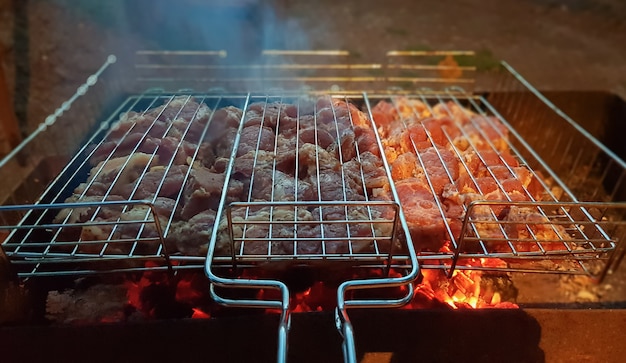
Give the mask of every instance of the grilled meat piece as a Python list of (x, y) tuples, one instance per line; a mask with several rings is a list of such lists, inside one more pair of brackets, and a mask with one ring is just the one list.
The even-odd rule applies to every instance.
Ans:
[[(542, 188), (537, 176), (524, 166), (520, 166), (518, 161), (510, 152), (507, 128), (495, 117), (478, 115), (452, 102), (438, 104), (432, 108), (418, 100), (399, 98), (392, 104), (383, 101), (374, 107), (373, 114), (379, 128), (387, 159), (391, 164), (393, 177), (413, 240), (418, 250), (439, 251), (447, 241), (459, 238), (463, 219), (468, 205), (474, 200), (503, 201), (499, 206), (478, 206), (473, 213), (480, 219), (496, 221), (507, 216), (506, 201), (524, 201), (541, 200)], [(503, 236), (502, 230), (497, 223), (480, 223), (474, 232), (488, 237)]]

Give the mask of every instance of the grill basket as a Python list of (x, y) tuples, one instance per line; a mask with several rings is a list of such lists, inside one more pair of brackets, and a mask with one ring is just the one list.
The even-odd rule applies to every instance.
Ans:
[[(450, 276), (459, 269), (525, 272), (586, 274), (599, 280), (616, 268), (624, 255), (625, 163), (545, 98), (506, 63), (482, 85), (475, 76), (471, 52), (387, 52), (386, 63), (359, 63), (345, 51), (264, 51), (257, 65), (230, 64), (227, 52), (140, 52), (129, 63), (110, 56), (101, 68), (0, 163), (2, 205), (0, 209), (2, 248), (16, 277), (25, 279), (37, 276), (98, 274), (125, 271), (203, 269), (210, 280), (213, 299), (225, 305), (277, 309), (282, 312), (279, 333), (279, 361), (286, 358), (290, 288), (270, 273), (247, 279), (242, 271), (257, 271), (306, 266), (323, 269), (331, 264), (351, 272), (354, 277), (338, 285), (336, 323), (344, 338), (345, 361), (356, 361), (347, 307), (399, 307), (413, 298), (411, 285), (421, 269), (442, 269)], [(228, 193), (240, 176), (236, 162), (248, 121), (247, 112), (256, 104), (264, 104), (263, 116), (271, 105), (295, 105), (298, 126), (306, 113), (316, 122), (319, 112), (314, 100), (324, 100), (335, 121), (336, 141), (341, 139), (338, 109), (350, 104), (362, 112), (364, 125), (373, 131), (389, 195), (387, 201), (373, 200), (357, 142), (355, 155), (346, 157), (338, 150), (343, 197), (332, 201), (322, 198), (324, 189), (322, 151), (315, 151), (317, 199), (299, 200), (297, 181), (292, 198), (284, 199), (274, 181), (265, 201), (252, 198), (253, 189), (268, 175), (251, 176), (247, 199), (232, 202)], [(177, 151), (188, 144), (199, 146), (216, 131), (230, 106), (239, 109), (223, 160), (219, 193), (205, 196), (204, 202), (216, 204), (202, 231), (195, 231), (194, 253), (171, 241), (178, 231), (188, 227), (176, 210), (187, 197), (183, 191), (206, 158), (200, 146), (187, 153), (179, 187), (174, 194), (175, 207), (163, 215), (163, 199), (140, 197), (140, 182), (122, 199), (109, 198), (110, 188), (101, 199), (89, 199), (87, 191), (117, 161), (118, 172), (131, 165), (141, 180), (161, 171), (153, 197), (167, 187), (167, 176), (174, 175), (176, 152), (168, 159), (162, 155), (163, 146), (140, 151), (148, 138), (165, 138), (179, 125)], [(406, 195), (396, 190), (405, 182), (394, 174), (385, 127), (377, 113), (378, 105), (388, 105), (402, 134), (417, 126), (424, 130), (423, 140), (410, 135), (408, 149), (413, 155), (443, 232), (442, 249), (422, 248), (407, 215)], [(357, 160), (363, 200), (353, 200), (345, 193), (350, 176), (344, 163)], [(394, 298), (354, 298), (356, 290), (402, 287), (408, 293)], [(151, 122), (134, 144), (120, 146), (133, 132), (119, 132), (127, 119)], [(277, 290), (279, 298), (234, 298), (227, 289)], [(463, 117), (468, 122), (432, 130), (423, 119), (437, 115), (439, 119)], [(154, 131), (174, 105), (179, 105), (170, 121), (187, 112), (187, 123)], [(474, 152), (480, 165), (486, 166), (480, 178), (474, 177), (467, 150)], [(461, 219), (450, 218), (450, 196), (466, 198), (458, 204)], [(437, 151), (434, 160), (444, 168), (436, 176), (428, 167), (428, 149)], [(460, 170), (449, 169), (439, 147), (448, 149)], [(252, 170), (258, 169), (262, 132), (258, 132)], [(437, 188), (438, 177), (452, 185), (445, 199)], [(276, 143), (269, 181), (277, 180)], [(520, 199), (510, 198), (509, 182), (519, 186)], [(113, 139), (115, 143), (102, 160), (93, 160)], [(466, 184), (460, 185), (454, 172), (467, 175)], [(305, 230), (318, 227), (320, 235), (304, 235)], [(478, 192), (469, 200), (463, 186)], [(343, 230), (340, 235), (325, 235), (325, 230)], [(366, 234), (353, 233), (357, 226), (365, 226)], [(344, 217), (326, 218), (331, 209)], [(343, 114), (356, 127), (354, 113)], [(101, 217), (112, 210), (117, 211), (114, 219)], [(315, 127), (314, 137), (317, 143), (323, 134)], [(225, 232), (230, 244), (219, 247)], [(141, 151), (141, 161), (128, 157)], [(493, 191), (501, 198), (484, 197)], [(459, 145), (458, 134), (468, 140)], [(495, 165), (485, 160), (495, 155)], [(123, 146), (127, 153), (115, 154)], [(119, 172), (113, 183), (125, 175)]]

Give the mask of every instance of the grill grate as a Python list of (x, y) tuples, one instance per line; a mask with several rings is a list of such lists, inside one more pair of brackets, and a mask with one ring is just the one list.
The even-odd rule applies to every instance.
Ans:
[[(389, 190), (383, 189), (389, 182), (372, 126), (362, 113), (352, 106), (347, 98), (331, 97), (290, 99), (282, 97), (261, 97), (251, 96), (243, 120), (236, 157), (231, 158), (229, 188), (234, 189), (237, 183), (245, 182), (242, 203), (231, 203), (227, 211), (232, 255), (222, 256), (224, 247), (218, 239), (218, 231), (214, 232), (213, 242), (217, 244), (214, 262), (260, 262), (276, 260), (320, 260), (371, 261), (382, 262), (391, 260), (391, 248), (400, 246), (396, 233), (399, 217), (398, 206)], [(408, 258), (404, 247), (402, 259)]]
[[(205, 258), (199, 250), (194, 254), (168, 254), (166, 239), (174, 233), (185, 186), (193, 177), (192, 168), (185, 167), (200, 162), (202, 146), (208, 144), (208, 131), (214, 119), (221, 118), (218, 123), (226, 116), (217, 110), (237, 102), (237, 97), (225, 101), (223, 97), (206, 95), (193, 98), (191, 94), (166, 95), (149, 93), (130, 96), (101, 126), (48, 187), (35, 205), (3, 207), (3, 218), (22, 218), (14, 226), (5, 225), (1, 228), (11, 232), (2, 244), (5, 251), (15, 262), (21, 276), (93, 273), (124, 270), (143, 270), (145, 261), (150, 260), (162, 263), (160, 269), (202, 268)], [(232, 140), (224, 142), (225, 153), (229, 153)], [(111, 261), (123, 264), (99, 265)]]
[[(453, 57), (467, 57), (473, 52), (388, 52), (386, 64), (344, 64), (351, 59), (348, 52), (263, 52), (263, 65), (231, 65), (225, 52), (140, 52), (131, 77), (113, 72), (113, 82), (99, 82), (110, 75), (113, 57), (33, 134), (0, 163), (1, 170), (48, 167), (53, 175), (42, 182), (36, 172), (20, 187), (3, 180), (11, 188), (0, 188), (6, 205), (0, 207), (2, 248), (19, 277), (153, 270), (205, 269), (214, 301), (227, 305), (280, 310), (278, 361), (285, 361), (290, 320), (290, 290), (276, 272), (318, 267), (331, 275), (340, 267), (344, 278), (337, 288), (336, 328), (342, 333), (345, 361), (356, 362), (353, 332), (347, 308), (401, 307), (413, 298), (412, 283), (421, 268), (446, 270), (450, 276), (458, 269), (582, 273), (601, 279), (624, 256), (624, 185), (626, 165), (551, 104), (504, 62), (504, 94), (476, 94), (472, 66), (458, 66)], [(80, 150), (54, 141), (67, 139), (66, 127), (77, 135), (86, 134), (85, 126), (75, 120), (97, 120), (82, 112), (102, 106), (121, 94), (129, 95), (95, 130)], [(72, 106), (91, 86), (96, 102)], [(294, 65), (287, 57), (316, 59)], [(231, 290), (248, 290), (253, 295), (230, 294)], [(390, 297), (386, 288), (394, 288), (399, 296)], [(541, 101), (530, 108), (523, 100)], [(168, 91), (145, 88), (153, 86), (169, 87)], [(42, 151), (55, 162), (39, 158)], [(362, 296), (356, 290), (371, 289)], [(164, 59), (155, 65), (152, 57)], [(414, 160), (403, 165), (396, 160)]]
[[(624, 208), (620, 203), (580, 202), (575, 193), (576, 184), (558, 176), (484, 97), (468, 94), (458, 87), (442, 93), (426, 89), (416, 90), (412, 96), (388, 96), (334, 97), (360, 106), (377, 117), (378, 110), (372, 104), (385, 101), (401, 126), (399, 135), (410, 134), (417, 124), (425, 131), (422, 136), (413, 133), (409, 149), (416, 157), (416, 165), (425, 171), (423, 185), (428, 189), (442, 225), (442, 242), (449, 241), (443, 249), (422, 249), (417, 256), (425, 269), (445, 269), (451, 275), (455, 269), (472, 269), (535, 272), (580, 273), (602, 278), (613, 261), (619, 260)], [(2, 246), (21, 276), (98, 273), (125, 270), (142, 270), (146, 261), (156, 261), (162, 269), (202, 269), (205, 259), (202, 250), (169, 253), (167, 240), (176, 226), (175, 209), (155, 219), (162, 202), (156, 198), (177, 162), (174, 154), (161, 158), (163, 151), (157, 148), (146, 154), (137, 172), (140, 181), (150, 172), (153, 159), (158, 159), (163, 173), (155, 183), (156, 194), (137, 198), (140, 182), (123, 198), (113, 198), (116, 182), (124, 173), (116, 175), (114, 182), (96, 196), (91, 195), (107, 163), (115, 159), (126, 169), (147, 139), (180, 133), (176, 149), (191, 141), (203, 144), (216, 111), (234, 105), (255, 104), (296, 106), (296, 110), (316, 107), (311, 99), (292, 95), (272, 96), (150, 93), (129, 97), (113, 112), (47, 188), (35, 205), (5, 206), (1, 211), (5, 222), (1, 229), (9, 233)], [(370, 200), (353, 201), (345, 194), (348, 170), (342, 166), (338, 171), (343, 192), (331, 200), (308, 198), (305, 216), (298, 213), (298, 185), (289, 185), (295, 193), (287, 197), (270, 182), (271, 192), (261, 201), (253, 196), (254, 185), (277, 179), (277, 158), (266, 158), (283, 146), (276, 137), (271, 151), (261, 150), (250, 160), (254, 165), (269, 164), (251, 169), (248, 195), (229, 207), (225, 217), (232, 253), (217, 253), (213, 261), (220, 265), (233, 263), (241, 267), (269, 261), (347, 261), (354, 265), (390, 265), (394, 253), (397, 266), (408, 258), (406, 251), (390, 249), (400, 243), (389, 231), (396, 228), (398, 213), (395, 203)], [(135, 134), (132, 128), (120, 131), (118, 118), (130, 112), (137, 112), (136, 117), (149, 115), (147, 129)], [(155, 126), (163, 112), (170, 112), (175, 120), (186, 106), (190, 122), (174, 130), (172, 124), (160, 128)], [(275, 234), (287, 227), (284, 219), (274, 217), (291, 209), (289, 227), (297, 232), (288, 236)], [(368, 223), (371, 234), (351, 237), (351, 226)], [(298, 235), (296, 225), (310, 230), (313, 225), (324, 225), (317, 236)], [(262, 219), (240, 218), (252, 208), (269, 210)], [(327, 220), (319, 214), (326, 209), (343, 209), (343, 217)], [(100, 215), (110, 209), (120, 210), (125, 216), (104, 221)], [(272, 237), (251, 238), (250, 231), (274, 228)], [(434, 156), (435, 163), (443, 167), (443, 174), (432, 175), (426, 164)], [(577, 156), (570, 164), (590, 176), (589, 167)], [(109, 232), (86, 238), (75, 231), (82, 228)], [(347, 233), (337, 237), (322, 236), (327, 228), (343, 228)], [(388, 138), (382, 137), (388, 160), (397, 158)], [(462, 183), (446, 162), (445, 157), (451, 159), (465, 177)], [(548, 147), (553, 153), (540, 156), (565, 161), (561, 150)], [(200, 148), (196, 148), (185, 162), (188, 166), (198, 163)], [(448, 211), (450, 201), (456, 198), (462, 213), (453, 215)], [(182, 185), (188, 184), (193, 167), (181, 172)], [(184, 191), (182, 187), (172, 198), (174, 205), (180, 206)], [(347, 250), (332, 250), (333, 238), (339, 243), (347, 242)], [(596, 174), (607, 176), (616, 165), (611, 162)], [(436, 189), (442, 178), (449, 187), (445, 195)], [(359, 168), (358, 182), (366, 189), (367, 177)], [(484, 168), (480, 177), (474, 176), (475, 163)], [(205, 125), (193, 118), (207, 112)], [(372, 211), (393, 217), (377, 219), (372, 217)], [(71, 190), (78, 187), (81, 192), (66, 201)], [(117, 231), (133, 229), (135, 234), (122, 236)], [(198, 237), (209, 240), (211, 227)], [(340, 136), (342, 129), (337, 122), (333, 133)], [(387, 137), (385, 125), (378, 125), (378, 131)], [(519, 193), (512, 194), (506, 187), (513, 185)], [(234, 235), (233, 230), (248, 231), (246, 235)], [(319, 246), (317, 250), (307, 250), (306, 244)], [(472, 193), (460, 193), (459, 188), (469, 188)], [(412, 238), (419, 248), (422, 237)], [(99, 154), (101, 163), (95, 164), (92, 159)], [(580, 178), (577, 172), (570, 172), (571, 178)], [(392, 175), (396, 185), (404, 181)], [(316, 164), (319, 170), (319, 154), (315, 154)], [(465, 118), (466, 124), (451, 121)], [(290, 251), (280, 247), (291, 243)], [(367, 213), (351, 213), (359, 208)], [(467, 141), (459, 145), (458, 136)], [(601, 195), (596, 187), (593, 195)], [(323, 185), (318, 179), (313, 185)], [(299, 122), (303, 116), (292, 118)], [(312, 137), (320, 137), (316, 130)]]
[[(413, 296), (412, 284), (419, 271), (414, 249), (404, 216), (398, 205), (398, 195), (391, 181), (391, 171), (383, 156), (382, 146), (371, 117), (359, 110), (346, 97), (325, 95), (317, 98), (303, 97), (292, 99), (284, 96), (272, 98), (249, 95), (232, 152), (225, 182), (228, 190), (236, 189), (241, 178), (250, 183), (243, 186), (244, 203), (231, 203), (226, 211), (227, 193), (223, 193), (217, 212), (216, 220), (227, 214), (230, 244), (225, 244), (218, 228), (213, 228), (205, 271), (211, 282), (211, 296), (219, 303), (230, 306), (280, 309), (281, 313), (278, 350), (279, 361), (285, 361), (290, 317), (290, 289), (275, 272), (290, 266), (314, 267), (317, 262), (326, 274), (333, 273), (344, 282), (338, 285), (336, 319), (337, 328), (344, 336), (343, 347), (346, 361), (356, 361), (352, 329), (346, 310), (350, 307), (395, 307), (405, 305)], [(239, 262), (265, 267), (263, 275), (251, 278), (239, 273), (234, 276), (220, 265), (220, 256), (236, 268)], [(354, 299), (351, 290), (403, 287), (402, 296), (392, 297), (380, 292), (368, 299)], [(216, 288), (253, 290), (255, 299), (233, 298)], [(278, 291), (278, 297), (265, 297), (261, 290)], [(337, 268), (359, 267), (342, 274)]]
[[(227, 257), (216, 257), (214, 261), (232, 262), (261, 261), (318, 260), (374, 261), (379, 263), (390, 258), (389, 247), (397, 244), (395, 229), (397, 224), (399, 208), (398, 204), (387, 202), (345, 202), (307, 202), (307, 204), (290, 202), (254, 203), (230, 203), (227, 216), (235, 258)], [(250, 231), (257, 228), (267, 229), (267, 237), (250, 237)], [(336, 219), (325, 219), (324, 215), (338, 212), (343, 215)], [(335, 231), (341, 229), (342, 236), (330, 236), (324, 230)], [(390, 215), (386, 218), (373, 216), (376, 212)], [(318, 214), (311, 216), (307, 208), (313, 208)], [(319, 234), (310, 234), (311, 229), (319, 230)], [(358, 226), (360, 235), (352, 235)], [(285, 214), (292, 218), (288, 220), (281, 218)], [(257, 218), (259, 212), (265, 212), (261, 218)], [(243, 217), (236, 221), (235, 213)], [(234, 231), (241, 231), (236, 236)], [(380, 211), (388, 209), (387, 213)], [(362, 233), (364, 227), (367, 233)], [(289, 233), (284, 233), (287, 228)]]
[[(620, 233), (608, 235), (607, 230), (622, 231), (624, 206), (619, 204), (580, 202), (567, 185), (527, 145), (514, 128), (481, 96), (468, 95), (458, 88), (453, 88), (443, 93), (422, 90), (409, 97), (394, 97), (377, 105), (373, 112), (386, 124), (379, 127), (386, 136), (385, 145), (388, 159), (392, 160), (396, 185), (412, 185), (407, 190), (427, 191), (426, 195), (408, 197), (403, 200), (403, 207), (414, 206), (416, 198), (434, 204), (437, 216), (431, 220), (440, 224), (436, 232), (440, 243), (433, 247), (427, 243), (418, 256), (423, 268), (446, 269), (451, 277), (456, 268), (529, 272), (579, 273), (599, 277), (606, 273), (607, 263), (616, 248)], [(420, 239), (432, 239), (432, 232), (415, 231), (414, 240), (420, 249)], [(416, 157), (410, 160), (412, 170), (406, 171), (405, 151)], [(416, 211), (429, 213), (429, 208), (415, 207)], [(522, 267), (516, 266), (515, 260), (524, 260)], [(415, 220), (408, 222), (421, 223), (420, 217), (413, 215)], [(558, 262), (550, 266), (549, 259)], [(390, 121), (388, 114), (394, 115)], [(492, 259), (494, 263), (484, 261)]]

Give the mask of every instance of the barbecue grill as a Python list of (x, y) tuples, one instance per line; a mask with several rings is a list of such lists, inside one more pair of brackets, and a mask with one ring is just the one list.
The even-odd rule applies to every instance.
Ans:
[[(458, 270), (584, 274), (600, 280), (617, 267), (624, 253), (624, 162), (544, 98), (510, 66), (504, 62), (494, 91), (480, 92), (473, 77), (474, 67), (440, 62), (443, 58), (472, 56), (473, 52), (388, 52), (385, 64), (354, 64), (347, 51), (306, 52), (265, 51), (258, 65), (229, 65), (227, 52), (163, 52), (141, 51), (129, 66), (112, 55), (84, 85), (1, 163), (2, 173), (16, 178), (3, 180), (2, 248), (15, 279), (25, 280), (51, 276), (70, 276), (163, 270), (173, 275), (184, 270), (204, 271), (210, 280), (212, 298), (223, 305), (280, 310), (278, 360), (286, 360), (290, 322), (290, 296), (295, 287), (284, 281), (284, 271), (312, 270), (333, 275), (338, 269), (349, 278), (338, 283), (335, 321), (342, 337), (345, 361), (357, 361), (352, 326), (346, 312), (347, 308), (403, 306), (413, 298), (413, 284), (421, 269), (441, 269), (450, 277)], [(295, 106), (297, 123), (304, 122), (303, 114), (318, 115), (314, 100), (325, 100), (332, 113), (338, 141), (342, 131), (339, 106), (354, 105), (363, 112), (367, 127), (374, 131), (376, 150), (384, 157), (385, 149), (373, 107), (380, 101), (388, 102), (399, 115), (408, 101), (425, 105), (425, 110), (409, 109), (410, 114), (442, 110), (452, 117), (455, 108), (474, 115), (482, 122), (472, 124), (515, 181), (521, 180), (520, 172), (505, 162), (497, 146), (487, 135), (493, 134), (505, 140), (512, 157), (536, 179), (536, 190), (520, 189), (528, 200), (475, 200), (464, 205), (461, 231), (457, 235), (440, 198), (433, 198), (444, 227), (447, 249), (415, 251), (411, 234), (388, 160), (381, 158), (384, 181), (389, 187), (389, 200), (380, 202), (364, 192), (363, 200), (352, 200), (346, 195), (348, 174), (342, 163), (340, 170), (344, 198), (324, 201), (320, 167), (321, 150), (315, 152), (318, 200), (299, 200), (297, 182), (292, 200), (280, 200), (274, 182), (267, 200), (253, 200), (251, 192), (264, 176), (249, 175), (249, 195), (241, 201), (229, 202), (228, 189), (236, 177), (235, 166), (250, 105), (263, 104), (262, 115), (267, 114), (270, 105)], [(120, 170), (136, 162), (133, 158), (169, 106), (180, 103), (175, 119), (190, 106), (190, 120), (181, 130), (177, 150), (195, 134), (197, 146), (211, 134), (213, 125), (220, 125), (215, 111), (233, 106), (242, 109), (224, 166), (224, 177), (205, 254), (171, 250), (168, 239), (174, 227), (176, 208), (161, 219), (157, 197), (175, 163), (175, 153), (166, 162), (152, 199), (134, 198), (141, 182), (137, 182), (126, 200), (110, 200), (110, 188), (101, 199), (85, 201), (84, 197), (111, 160), (118, 158), (119, 141), (100, 164), (92, 159), (120, 129), (120, 120), (130, 114), (148, 117), (150, 125), (129, 148)], [(450, 134), (444, 134), (443, 142), (467, 171), (470, 167)], [(149, 173), (152, 161), (160, 156), (158, 147), (144, 153), (147, 157), (139, 169), (139, 181)], [(502, 218), (502, 210), (530, 210), (536, 218), (517, 220)], [(109, 209), (119, 210), (125, 216), (103, 221), (98, 215)], [(70, 231), (105, 230), (104, 237), (88, 238)], [(188, 155), (186, 165), (193, 166), (201, 160), (200, 146)], [(458, 124), (451, 129), (468, 138), (467, 149), (479, 148)], [(506, 188), (490, 168), (488, 176), (506, 197)], [(412, 148), (422, 169), (427, 170), (422, 153), (413, 140)], [(220, 253), (220, 231), (228, 233), (227, 254)], [(342, 218), (326, 219), (324, 209), (340, 210)], [(362, 166), (356, 181), (367, 191), (367, 179)], [(212, 110), (205, 121), (199, 122), (202, 103)], [(319, 236), (302, 235), (302, 231), (311, 226), (319, 227)], [(255, 166), (259, 162), (261, 132), (252, 158)], [(324, 235), (325, 228), (345, 230), (339, 237)], [(316, 218), (300, 218), (300, 210), (317, 211)], [(436, 196), (433, 175), (424, 175), (431, 192)], [(255, 228), (267, 231), (265, 237), (246, 235)], [(183, 172), (183, 187), (192, 177), (192, 167)], [(352, 235), (355, 226), (366, 226), (366, 235)], [(320, 247), (313, 252), (300, 252), (308, 243)], [(389, 296), (384, 288), (399, 288), (403, 293)], [(79, 199), (67, 200), (85, 182)], [(273, 181), (278, 173), (275, 158), (270, 169)], [(435, 146), (435, 137), (427, 130), (425, 140)], [(293, 232), (289, 236), (273, 234), (287, 227)], [(345, 250), (333, 250), (334, 241), (347, 245)], [(128, 128), (117, 140), (128, 140), (132, 130)], [(172, 129), (171, 124), (156, 137), (165, 138)], [(344, 118), (355, 127), (354, 115), (349, 112)], [(253, 218), (260, 210), (268, 211), (266, 218)], [(184, 196), (182, 188), (175, 197), (176, 206)], [(135, 233), (130, 236), (115, 232), (130, 229)], [(362, 290), (373, 290), (363, 298), (357, 293)], [(278, 290), (276, 297), (260, 291)], [(357, 160), (363, 154), (355, 142)], [(548, 237), (538, 235), (537, 230), (548, 231)], [(479, 180), (469, 180), (480, 191)], [(316, 125), (315, 141), (322, 136)], [(453, 183), (450, 170), (445, 175)]]

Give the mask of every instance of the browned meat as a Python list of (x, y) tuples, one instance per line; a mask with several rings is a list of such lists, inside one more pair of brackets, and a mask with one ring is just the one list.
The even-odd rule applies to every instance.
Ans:
[(197, 214), (188, 220), (177, 221), (172, 224), (165, 241), (169, 253), (174, 253), (178, 252), (187, 255), (203, 255), (207, 253), (207, 248), (215, 222), (216, 214), (214, 210), (206, 210)]
[(225, 180), (224, 174), (212, 172), (206, 168), (201, 167), (192, 169), (188, 180), (183, 190), (183, 195), (184, 205), (181, 212), (182, 219), (188, 219), (197, 214), (205, 210), (210, 209), (216, 210), (218, 205)]
[(233, 171), (235, 175), (240, 175), (244, 178), (250, 178), (252, 175), (255, 169), (272, 169), (273, 167), (274, 158), (272, 153), (261, 150), (257, 152), (251, 151), (247, 153), (236, 158)]
[(299, 180), (278, 170), (274, 171), (263, 169), (255, 172), (253, 183), (253, 189), (251, 195), (253, 200), (274, 201), (301, 201), (314, 200), (317, 194), (310, 182), (303, 180)]
[(173, 164), (177, 165), (181, 165), (186, 163), (187, 159), (190, 155), (187, 154), (181, 144), (181, 140), (177, 138), (168, 136), (160, 140), (160, 142), (157, 153), (159, 157), (160, 164), (166, 165), (173, 160)]
[(275, 146), (275, 138), (274, 133), (271, 128), (266, 127), (250, 126), (243, 129), (241, 134), (239, 147), (237, 154), (239, 156), (243, 155), (251, 151), (260, 150), (269, 151), (273, 151)]
[(182, 138), (191, 143), (197, 144), (201, 141), (204, 131), (206, 123), (203, 124), (196, 120), (190, 122), (184, 119), (178, 119), (172, 123), (172, 128), (178, 132), (173, 132), (173, 134), (177, 134)]
[(124, 207), (124, 205), (105, 205), (101, 206), (97, 204), (98, 202), (109, 201), (122, 201), (126, 199), (117, 195), (111, 195), (107, 197), (97, 196), (87, 196), (81, 197), (78, 195), (74, 195), (66, 199), (66, 203), (87, 203), (91, 204), (84, 207), (72, 208), (66, 208), (61, 210), (54, 219), (54, 223), (67, 223), (71, 224), (84, 222), (98, 218), (104, 219), (108, 219), (119, 215)]
[(369, 152), (375, 155), (380, 157), (380, 152), (379, 147), (377, 143), (375, 134), (373, 130), (369, 127), (359, 126), (355, 126), (354, 131), (356, 138), (356, 142), (358, 146), (359, 153)]
[[(276, 239), (283, 238), (300, 238), (319, 237), (319, 233), (315, 234), (315, 225), (318, 229), (320, 224), (302, 224), (295, 227), (293, 221), (314, 221), (314, 216), (305, 208), (298, 208), (297, 214), (293, 207), (265, 207), (255, 210), (247, 210), (243, 208), (233, 211), (233, 233), (236, 238), (244, 238), (243, 249), (240, 241), (235, 242), (236, 254), (241, 252), (245, 255), (255, 255), (262, 256), (270, 253), (274, 255), (294, 255), (294, 243), (290, 241), (284, 241), (275, 240), (270, 242), (270, 229), (272, 238)], [(320, 253), (320, 242), (304, 240), (298, 242), (297, 253)], [(218, 241), (217, 250), (220, 255), (227, 255), (230, 251), (230, 243), (225, 240)], [(224, 220), (220, 224), (220, 230), (226, 232), (228, 223)], [(271, 226), (264, 222), (274, 222)], [(246, 225), (240, 224), (245, 221)], [(297, 237), (294, 232), (297, 231)]]
[(387, 186), (389, 181), (388, 182), (387, 176), (383, 168), (383, 163), (379, 156), (368, 151), (366, 151), (361, 153), (359, 157), (362, 171), (363, 171), (364, 175), (365, 184), (368, 189), (378, 188), (382, 188)]
[[(374, 224), (368, 223), (368, 221), (382, 217), (384, 212), (376, 208), (368, 208), (364, 206), (326, 206), (319, 208), (315, 208), (311, 214), (318, 220), (321, 212), (321, 219), (330, 223), (323, 223), (323, 233), (320, 233), (318, 237), (323, 237), (323, 252), (331, 254), (342, 254), (351, 253), (355, 254), (367, 252), (373, 253), (373, 236), (390, 236), (392, 231), (392, 225)], [(346, 219), (348, 221), (359, 221), (359, 223), (345, 224)], [(331, 222), (336, 220), (336, 224)], [(357, 239), (365, 237), (365, 239)]]
[(91, 169), (88, 182), (95, 181), (111, 187), (111, 194), (117, 194), (125, 189), (126, 185), (132, 182), (145, 173), (151, 166), (156, 164), (159, 159), (150, 155), (141, 153), (135, 153), (131, 155), (108, 160), (100, 163)]
[(236, 128), (226, 128), (222, 133), (221, 131), (222, 137), (215, 140), (215, 156), (225, 158), (230, 158), (232, 152), (233, 146), (233, 142), (238, 132)]
[[(190, 126), (187, 139), (193, 142), (197, 142), (207, 120), (210, 112), (204, 104), (200, 105), (193, 100), (189, 100), (185, 97), (173, 99), (167, 106), (161, 106), (148, 111), (144, 114), (129, 112), (123, 115), (118, 123), (113, 126), (105, 141), (95, 149), (90, 159), (93, 165), (104, 160), (108, 157), (114, 158), (128, 154), (135, 150), (151, 154), (159, 144), (158, 140), (166, 136), (180, 139), (187, 126)], [(189, 123), (195, 115), (194, 122)]]
[(304, 143), (306, 144), (301, 145), (298, 152), (298, 159), (302, 170), (306, 171), (301, 177), (309, 176), (312, 177), (316, 177), (318, 169), (339, 171), (341, 166), (336, 156), (321, 148), (313, 144)]
[(203, 104), (198, 104), (193, 98), (184, 96), (183, 96), (173, 98), (168, 102), (162, 106), (152, 109), (146, 112), (146, 115), (159, 120), (167, 122), (171, 122), (178, 118), (189, 120), (193, 118), (205, 123), (208, 118), (208, 107)]
[(213, 140), (220, 138), (220, 134), (219, 130), (222, 130), (226, 128), (238, 128), (243, 114), (242, 110), (236, 107), (228, 106), (229, 107), (220, 108), (214, 112), (210, 121), (209, 131), (208, 134), (211, 135)]
[(305, 143), (316, 144), (325, 149), (326, 149), (334, 143), (336, 143), (336, 138), (332, 134), (325, 130), (321, 129), (316, 129), (311, 125), (301, 125), (299, 135), (300, 143)]
[[(199, 147), (196, 161), (197, 160), (205, 167), (209, 168), (213, 167), (216, 161), (216, 157), (215, 153), (211, 144), (207, 143), (202, 143)], [(222, 170), (218, 172), (224, 172), (223, 168)]]
[(247, 119), (255, 117), (259, 117), (262, 118), (263, 126), (275, 129), (279, 118), (285, 115), (285, 104), (275, 102), (273, 103), (257, 102), (249, 105), (247, 110), (246, 117)]
[(131, 183), (125, 184), (120, 190), (120, 194), (129, 199), (152, 199), (159, 189), (158, 196), (169, 197), (176, 197), (182, 187), (189, 167), (185, 165), (174, 165), (166, 172), (166, 168), (162, 166), (154, 167), (139, 180), (139, 184), (137, 187), (137, 180)]
[(277, 137), (276, 162), (276, 168), (286, 173), (294, 172), (296, 167), (295, 163), (296, 161), (296, 137), (288, 137), (280, 133)]
[(339, 147), (336, 149), (337, 155), (337, 159), (345, 162), (352, 159), (357, 156), (356, 143), (356, 136), (352, 128), (347, 128), (340, 131)]
[(359, 159), (353, 159), (343, 165), (343, 172), (349, 189), (359, 194), (363, 194), (363, 190), (366, 190), (368, 196), (372, 199), (378, 199), (388, 192), (389, 181), (383, 167), (381, 159), (369, 152), (365, 152), (360, 155)]
[(232, 143), (236, 135), (242, 115), (242, 111), (239, 109), (233, 106), (217, 109), (211, 118), (209, 127), (205, 137), (204, 142), (214, 144), (214, 152), (216, 156), (229, 158), (232, 150)]
[(357, 189), (352, 187), (345, 177), (335, 171), (322, 169), (317, 176), (311, 176), (310, 181), (312, 185), (319, 186), (320, 195), (318, 200), (325, 201), (361, 201), (366, 200), (361, 188)]
[[(122, 116), (104, 142), (94, 149), (90, 160), (94, 165), (89, 180), (77, 188), (77, 192), (96, 197), (100, 194), (113, 193), (124, 199), (153, 200), (157, 219), (166, 235), (168, 253), (195, 255), (205, 255), (222, 194), (226, 192), (226, 202), (239, 201), (275, 202), (280, 201), (345, 201), (385, 200), (389, 198), (388, 181), (384, 172), (375, 134), (366, 115), (344, 100), (324, 98), (317, 102), (301, 99), (296, 106), (283, 103), (252, 103), (245, 112), (232, 106), (213, 111), (189, 97), (167, 99), (166, 104), (138, 113), (130, 112)], [(371, 237), (380, 231), (366, 220), (383, 215), (377, 208), (337, 208), (324, 211), (324, 220), (338, 222), (322, 226), (308, 208), (275, 208), (263, 207), (244, 215), (239, 211), (234, 212), (235, 221), (247, 221), (248, 225), (235, 224), (234, 236), (245, 237), (245, 243), (236, 243), (237, 252), (248, 255), (346, 253), (371, 252), (371, 240), (359, 241), (354, 237)], [(81, 229), (81, 238), (89, 242), (82, 251), (100, 252), (108, 239), (129, 239), (121, 243), (111, 243), (106, 253), (127, 253), (135, 239), (152, 239), (136, 245), (137, 251), (152, 251), (159, 246), (156, 224), (141, 222), (151, 217), (151, 209), (144, 205), (136, 205), (95, 216), (99, 220), (112, 223), (104, 226), (87, 226)], [(219, 224), (218, 254), (229, 254), (228, 223), (224, 219)], [(227, 190), (223, 190), (234, 141), (238, 135), (239, 143)], [(117, 220), (135, 222), (130, 224), (115, 224)], [(347, 225), (345, 219), (360, 222)], [(296, 225), (295, 221), (312, 222)], [(237, 135), (242, 121), (241, 133)]]
[[(301, 114), (299, 118), (296, 118), (296, 116), (290, 116), (286, 114), (281, 116), (277, 125), (277, 132), (286, 136), (293, 137), (298, 134), (298, 126), (301, 125), (314, 125), (314, 119), (313, 115), (305, 115)], [(284, 112), (287, 113), (287, 110)]]

